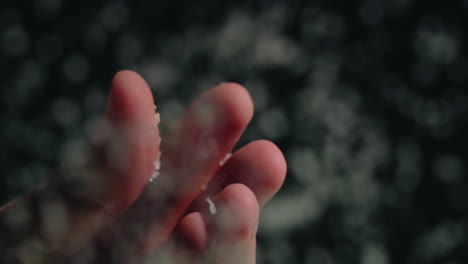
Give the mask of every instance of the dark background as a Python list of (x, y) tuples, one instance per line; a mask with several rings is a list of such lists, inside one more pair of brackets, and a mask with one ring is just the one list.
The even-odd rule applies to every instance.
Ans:
[(52, 173), (69, 141), (86, 132), (103, 110), (110, 81), (117, 70), (125, 68), (137, 70), (145, 77), (153, 90), (162, 116), (163, 131), (195, 95), (222, 81), (236, 81), (246, 86), (252, 94), (256, 107), (256, 114), (241, 143), (261, 138), (271, 139), (284, 151), (289, 167), (285, 187), (263, 212), (259, 233), (258, 263), (355, 263), (376, 264), (399, 263), (465, 263), (468, 196), (465, 172), (467, 141), (467, 97), (466, 90), (468, 63), (466, 49), (467, 1), (366, 0), (356, 1), (88, 1), (37, 0), (0, 4), (0, 149), (0, 196), (4, 202), (33, 186)]

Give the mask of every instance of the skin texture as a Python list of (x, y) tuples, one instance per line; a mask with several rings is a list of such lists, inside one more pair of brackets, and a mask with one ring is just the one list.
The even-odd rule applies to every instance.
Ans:
[[(73, 261), (77, 263), (139, 263), (147, 260), (174, 263), (255, 263), (255, 240), (260, 210), (282, 186), (286, 172), (286, 163), (280, 150), (271, 142), (264, 140), (255, 141), (239, 149), (220, 167), (220, 162), (232, 149), (253, 117), (253, 103), (246, 89), (236, 83), (223, 83), (207, 91), (195, 98), (179, 121), (164, 135), (161, 144), (156, 120), (152, 93), (145, 81), (136, 73), (131, 71), (118, 72), (112, 82), (106, 110), (102, 121), (92, 136), (84, 141), (84, 148), (72, 148), (71, 154), (65, 153), (64, 164), (46, 185), (40, 187), (0, 208), (1, 228), (0, 243), (11, 246), (1, 254), (3, 263), (12, 259), (22, 261), (32, 254), (36, 263), (63, 263)], [(32, 219), (27, 227), (15, 231), (8, 224), (8, 217), (18, 211), (25, 212)], [(160, 177), (149, 183), (157, 158), (161, 158)], [(34, 241), (42, 249), (31, 254), (23, 241)], [(211, 213), (206, 198), (211, 198), (216, 207), (216, 214)]]

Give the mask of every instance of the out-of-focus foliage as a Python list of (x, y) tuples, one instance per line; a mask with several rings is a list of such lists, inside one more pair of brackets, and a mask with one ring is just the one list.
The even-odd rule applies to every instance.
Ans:
[[(153, 89), (163, 120), (161, 124), (163, 131), (179, 116), (190, 99), (200, 92), (222, 81), (236, 81), (246, 85), (254, 99), (256, 114), (241, 143), (263, 138), (276, 142), (284, 152), (289, 166), (287, 179), (282, 192), (263, 210), (258, 238), (258, 263), (352, 263), (375, 264), (404, 263), (465, 263), (468, 198), (465, 163), (468, 146), (466, 117), (467, 109), (467, 78), (466, 29), (468, 4), (464, 1), (371, 0), (349, 1), (188, 1), (84, 1), (36, 0), (18, 2), (14, 5), (0, 7), (0, 40), (1, 130), (0, 134), (1, 198), (5, 201), (36, 184), (55, 171), (61, 153), (77, 135), (88, 133), (104, 109), (109, 82), (116, 69), (129, 68), (141, 73)], [(30, 221), (22, 211), (11, 219), (18, 227)]]

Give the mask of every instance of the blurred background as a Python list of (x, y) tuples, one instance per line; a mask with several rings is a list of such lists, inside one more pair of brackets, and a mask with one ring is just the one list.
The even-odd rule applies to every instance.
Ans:
[(468, 1), (378, 0), (343, 1), (332, 0), (180, 1), (87, 1), (35, 0), (0, 3), (0, 166), (0, 199), (5, 202), (40, 182), (57, 167), (60, 155), (73, 137), (86, 134), (104, 110), (108, 88), (113, 75), (119, 69), (133, 69), (142, 74), (153, 90), (164, 130), (176, 119), (194, 96), (223, 81), (236, 81), (247, 87), (255, 102), (255, 117), (239, 145), (261, 138), (272, 140), (284, 151), (289, 167), (285, 185), (278, 195), (263, 211), (258, 238), (258, 263), (350, 264), (431, 263), (456, 264), (467, 262), (468, 186), (465, 172), (468, 127), (466, 90), (468, 65), (466, 34)]

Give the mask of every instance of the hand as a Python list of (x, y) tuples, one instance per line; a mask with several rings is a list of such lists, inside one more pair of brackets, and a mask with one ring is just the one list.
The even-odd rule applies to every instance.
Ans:
[(204, 93), (194, 100), (182, 117), (160, 140), (157, 117), (151, 91), (145, 81), (136, 73), (122, 70), (114, 77), (104, 118), (86, 141), (77, 140), (64, 154), (63, 164), (45, 185), (0, 208), (0, 263), (228, 263), (255, 263), (255, 239), (260, 209), (281, 188), (286, 172), (286, 164), (282, 153), (273, 143), (263, 140), (255, 141), (239, 149), (223, 163), (252, 118), (253, 106), (248, 92), (238, 84), (224, 83)]

